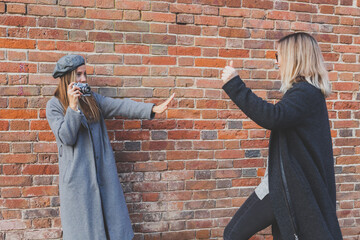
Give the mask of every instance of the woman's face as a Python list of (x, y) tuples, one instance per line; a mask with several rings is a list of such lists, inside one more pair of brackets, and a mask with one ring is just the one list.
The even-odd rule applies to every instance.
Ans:
[(79, 66), (76, 70), (76, 82), (84, 83), (88, 82), (87, 81), (86, 66), (84, 65)]

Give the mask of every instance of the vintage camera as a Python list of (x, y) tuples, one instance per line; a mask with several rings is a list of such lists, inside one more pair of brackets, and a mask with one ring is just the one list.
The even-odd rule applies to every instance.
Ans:
[(76, 83), (72, 86), (77, 87), (81, 88), (80, 89), (80, 91), (83, 95), (81, 96), (91, 96), (91, 90), (90, 86), (86, 83)]

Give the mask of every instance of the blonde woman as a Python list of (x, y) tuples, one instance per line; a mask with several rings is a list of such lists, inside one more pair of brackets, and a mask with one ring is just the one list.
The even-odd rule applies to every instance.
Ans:
[(61, 211), (60, 213), (64, 240), (120, 240), (131, 240), (134, 236), (123, 192), (119, 181), (113, 153), (108, 136), (104, 119), (115, 116), (121, 116), (129, 118), (152, 118), (154, 114), (164, 112), (174, 95), (161, 105), (155, 106), (150, 103), (143, 103), (126, 99), (122, 100), (102, 96), (92, 92), (88, 93), (88, 89), (75, 86), (75, 83), (87, 83), (87, 78), (84, 57), (77, 55), (66, 55), (58, 61), (53, 74), (54, 79), (60, 77), (59, 84), (52, 99), (47, 103), (46, 114), (50, 126), (56, 138), (59, 157), (59, 182)]
[(284, 94), (283, 98), (275, 105), (267, 102), (255, 95), (240, 78), (231, 63), (222, 72), (223, 88), (235, 104), (251, 119), (259, 125), (271, 131), (269, 146), (269, 152), (268, 167), (261, 183), (235, 214), (225, 229), (224, 234), (224, 240), (239, 240), (248, 239), (262, 229), (272, 225), (274, 239), (291, 240), (295, 239), (306, 240), (320, 239), (333, 240), (343, 239), (341, 233), (336, 214), (336, 196), (333, 153), (328, 114), (325, 99), (331, 93), (330, 84), (320, 49), (315, 39), (310, 34), (300, 32), (286, 36), (279, 40), (276, 57), (279, 67), (282, 84), (281, 89)]

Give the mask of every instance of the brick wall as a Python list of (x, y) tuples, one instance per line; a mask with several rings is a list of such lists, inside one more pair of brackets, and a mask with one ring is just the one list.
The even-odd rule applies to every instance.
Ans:
[[(59, 214), (57, 148), (45, 117), (45, 107), (58, 82), (50, 76), (56, 61), (67, 53), (78, 53), (86, 57), (90, 85), (102, 94), (114, 97), (129, 97), (137, 100), (157, 103), (176, 91), (176, 98), (169, 110), (152, 121), (128, 120), (119, 118), (108, 120), (107, 124), (136, 235), (137, 240), (164, 239), (220, 239), (224, 228), (234, 213), (259, 183), (265, 169), (269, 132), (250, 121), (227, 97), (221, 89), (220, 70), (232, 59), (240, 74), (257, 94), (271, 102), (280, 99), (278, 73), (274, 63), (275, 41), (293, 31), (305, 31), (313, 34), (319, 42), (329, 69), (334, 92), (327, 102), (331, 124), (336, 164), (339, 220), (346, 240), (359, 239), (360, 231), (360, 95), (359, 90), (360, 72), (360, 0), (310, 0), (288, 1), (254, 0), (186, 0), (147, 1), (90, 0), (0, 0), (0, 239), (61, 239), (61, 225)], [(271, 239), (269, 228), (253, 239)]]

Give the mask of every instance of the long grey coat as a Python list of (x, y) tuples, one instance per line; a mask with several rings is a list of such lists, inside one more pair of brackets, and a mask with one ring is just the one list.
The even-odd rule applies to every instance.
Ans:
[[(102, 117), (97, 126), (99, 137), (93, 139), (92, 135), (93, 125), (88, 124), (84, 115), (80, 112), (74, 111), (69, 106), (64, 116), (63, 108), (59, 100), (55, 97), (48, 101), (46, 109), (47, 119), (56, 139), (59, 157), (59, 180), (61, 216), (64, 240), (103, 240), (107, 239), (116, 240), (130, 240), (134, 236), (122, 188), (119, 181), (113, 151), (108, 136), (104, 118), (119, 116), (130, 118), (151, 118), (153, 104), (147, 103), (140, 103), (127, 99), (114, 99), (94, 93), (95, 98), (101, 110)], [(95, 156), (93, 149), (98, 146), (102, 146), (100, 156)]]

